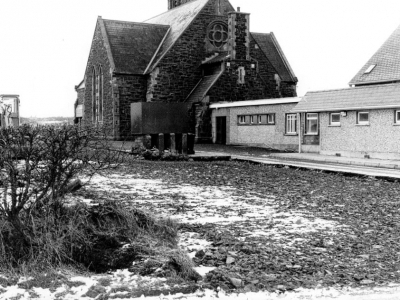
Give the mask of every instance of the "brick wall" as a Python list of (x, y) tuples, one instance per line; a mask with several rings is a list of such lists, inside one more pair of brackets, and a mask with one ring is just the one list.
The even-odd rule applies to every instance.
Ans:
[(321, 154), (336, 155), (334, 154), (339, 153), (343, 156), (363, 157), (368, 154), (371, 158), (389, 158), (400, 159), (400, 126), (394, 124), (394, 110), (389, 109), (385, 110), (369, 110), (369, 125), (356, 125), (356, 111), (348, 111), (346, 117), (341, 116), (340, 126), (329, 126), (329, 113), (320, 113)]

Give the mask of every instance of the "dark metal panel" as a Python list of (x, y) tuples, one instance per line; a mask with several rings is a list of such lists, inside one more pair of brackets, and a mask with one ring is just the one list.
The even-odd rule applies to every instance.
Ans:
[(190, 128), (189, 105), (185, 103), (169, 103), (143, 102), (141, 103), (131, 103), (131, 114), (132, 134), (147, 134), (170, 133), (190, 133)]

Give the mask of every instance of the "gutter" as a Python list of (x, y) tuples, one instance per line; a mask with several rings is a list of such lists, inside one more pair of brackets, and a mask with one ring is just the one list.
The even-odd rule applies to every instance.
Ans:
[(307, 110), (308, 109), (298, 110), (293, 110), (290, 112), (297, 113), (317, 112), (327, 112), (342, 111), (346, 111), (365, 110), (377, 109), (394, 108), (400, 108), (400, 103), (396, 105), (376, 106), (371, 106), (365, 107), (367, 106), (351, 107), (342, 107), (326, 109), (321, 108), (317, 109), (313, 109)]

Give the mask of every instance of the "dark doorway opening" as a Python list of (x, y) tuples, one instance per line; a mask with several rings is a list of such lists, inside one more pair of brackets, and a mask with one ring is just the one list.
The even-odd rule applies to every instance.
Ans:
[(216, 143), (225, 145), (226, 143), (226, 117), (216, 117)]

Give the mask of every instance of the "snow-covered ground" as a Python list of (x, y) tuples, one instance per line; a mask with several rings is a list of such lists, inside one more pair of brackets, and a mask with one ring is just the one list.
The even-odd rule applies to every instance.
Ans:
[[(169, 216), (186, 223), (214, 224), (217, 231), (218, 226), (229, 226), (234, 227), (238, 238), (243, 240), (253, 237), (267, 237), (272, 240), (289, 245), (303, 242), (301, 234), (322, 230), (326, 231), (326, 236), (333, 235), (341, 225), (334, 221), (314, 218), (305, 212), (295, 211), (286, 212), (280, 211), (274, 203), (274, 196), (267, 194), (261, 196), (250, 191), (241, 191), (233, 187), (213, 187), (197, 185), (181, 184), (159, 180), (140, 178), (140, 174), (123, 174), (115, 173), (107, 177), (95, 176), (85, 188), (88, 193), (79, 193), (68, 197), (68, 201), (82, 201), (88, 203), (103, 197), (136, 204), (142, 208), (157, 214)], [(120, 270), (111, 274), (98, 275), (89, 277), (80, 276), (70, 278), (69, 282), (79, 282), (78, 286), (65, 284), (53, 290), (34, 287), (28, 290), (22, 288), (17, 285), (0, 287), (0, 299), (87, 299), (100, 298), (101, 294), (106, 294), (113, 299), (141, 299), (145, 298), (127, 298), (130, 292), (122, 287), (129, 287), (129, 291), (138, 288), (144, 290), (156, 287), (166, 287), (166, 280), (162, 278), (141, 277), (133, 274), (126, 270)], [(340, 290), (319, 288), (315, 289), (299, 289), (281, 294), (267, 292), (235, 294), (226, 295), (223, 290), (217, 291), (206, 290), (187, 295), (182, 294), (147, 297), (145, 299), (290, 299), (336, 299), (345, 300), (400, 299), (400, 285), (390, 284), (385, 286), (372, 288), (352, 288)], [(192, 258), (198, 250), (206, 249), (211, 244), (195, 232), (186, 232), (181, 234), (179, 246), (186, 251)], [(196, 270), (203, 276), (214, 268), (199, 266)], [(300, 237), (294, 240), (287, 240), (284, 232), (295, 233)], [(27, 279), (21, 278), (20, 283)]]

